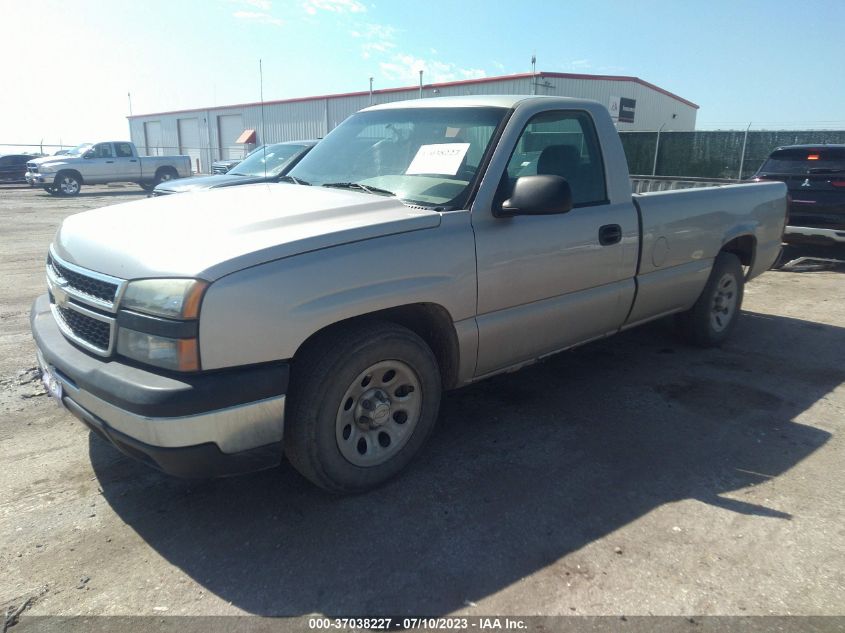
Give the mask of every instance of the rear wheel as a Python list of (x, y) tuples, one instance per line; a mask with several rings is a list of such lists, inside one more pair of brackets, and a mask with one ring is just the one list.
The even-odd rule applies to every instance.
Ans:
[(735, 326), (740, 313), (744, 288), (744, 276), (740, 260), (731, 253), (722, 252), (717, 256), (705, 287), (697, 301), (691, 309), (676, 316), (676, 322), (681, 333), (691, 343), (704, 347), (715, 346), (727, 339)]
[(154, 186), (178, 178), (178, 173), (172, 168), (170, 167), (160, 168), (156, 174), (156, 177)]
[(57, 176), (53, 186), (57, 191), (59, 195), (66, 196), (75, 196), (79, 194), (81, 187), (81, 179), (75, 174), (71, 172), (60, 172)]
[(420, 449), (434, 427), (441, 397), (441, 379), (435, 357), (425, 342), (413, 332), (395, 324), (378, 322), (352, 325), (328, 334), (310, 346), (294, 363), (285, 433), (285, 451), (289, 460), (299, 472), (318, 486), (335, 493), (361, 492), (382, 484), (403, 469)]
[(154, 189), (157, 185), (157, 183), (153, 182), (139, 182), (141, 183), (137, 183), (140, 185), (142, 189), (149, 192), (154, 190)]

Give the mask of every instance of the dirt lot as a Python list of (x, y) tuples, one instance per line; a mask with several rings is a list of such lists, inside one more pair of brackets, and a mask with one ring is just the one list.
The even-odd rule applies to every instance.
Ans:
[(845, 269), (768, 273), (747, 288), (744, 316), (730, 344), (705, 352), (676, 343), (669, 324), (662, 322), (560, 355), (540, 365), (447, 395), (434, 439), (408, 473), (388, 486), (365, 496), (338, 499), (322, 494), (287, 468), (233, 479), (194, 483), (168, 478), (119, 454), (43, 395), (34, 373), (34, 349), (28, 330), (28, 305), (44, 288), (43, 257), (59, 222), (72, 212), (142, 198), (139, 187), (87, 189), (75, 200), (58, 199), (27, 188), (0, 188), (0, 440), (0, 609), (32, 597), (28, 614), (376, 614), (843, 614), (845, 587), (845, 362)]

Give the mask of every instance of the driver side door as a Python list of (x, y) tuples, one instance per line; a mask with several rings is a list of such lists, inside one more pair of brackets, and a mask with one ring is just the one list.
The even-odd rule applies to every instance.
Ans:
[(541, 174), (562, 176), (571, 184), (573, 207), (569, 212), (553, 215), (518, 215), (514, 217), (495, 217), (493, 208), (472, 209), (473, 225), (476, 236), (478, 287), (477, 319), (479, 340), (476, 374), (477, 378), (616, 331), (623, 324), (634, 292), (635, 252), (625, 246), (638, 239), (638, 219), (631, 200), (614, 204), (608, 198), (603, 159), (593, 120), (588, 112), (576, 110), (542, 111), (527, 120), (512, 151), (491, 207), (497, 207), (509, 196), (517, 177)]

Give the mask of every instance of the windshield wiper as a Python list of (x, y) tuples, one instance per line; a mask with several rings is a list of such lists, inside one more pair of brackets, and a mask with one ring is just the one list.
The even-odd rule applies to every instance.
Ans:
[(391, 196), (395, 197), (395, 193), (388, 190), (361, 184), (362, 183), (348, 182), (337, 182), (335, 183), (328, 183), (321, 185), (324, 187), (350, 189), (354, 189), (363, 191), (369, 193)]
[(823, 168), (815, 168), (813, 169), (809, 169), (807, 173), (814, 174), (826, 174), (841, 173), (845, 172), (845, 169)]
[(312, 184), (296, 177), (289, 175), (285, 175), (278, 180), (282, 181), (289, 182), (300, 185), (310, 186)]

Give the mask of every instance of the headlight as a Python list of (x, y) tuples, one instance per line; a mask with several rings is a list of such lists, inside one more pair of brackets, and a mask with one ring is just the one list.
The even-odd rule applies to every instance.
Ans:
[(201, 300), (208, 283), (204, 281), (191, 279), (150, 279), (130, 282), (127, 287), (121, 300), (121, 308), (136, 310), (140, 312), (169, 318), (182, 319), (198, 319)]
[(199, 369), (199, 360), (197, 338), (181, 339), (175, 339), (136, 331), (126, 328), (120, 328), (118, 333), (117, 348), (118, 353), (141, 362), (176, 371), (195, 371)]
[(33, 166), (33, 171), (44, 173), (49, 173), (54, 171), (54, 167), (46, 164), (38, 165)]

